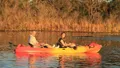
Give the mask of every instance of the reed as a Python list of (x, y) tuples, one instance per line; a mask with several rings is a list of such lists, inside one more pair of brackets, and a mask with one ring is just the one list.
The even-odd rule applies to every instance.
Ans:
[[(119, 10), (118, 15), (114, 14), (111, 13), (108, 19), (107, 17), (103, 19), (100, 14), (101, 13), (96, 12), (96, 14), (95, 14), (89, 10), (88, 8), (91, 8), (87, 6), (88, 5), (90, 4), (87, 2), (86, 6), (88, 7), (86, 8), (84, 4), (83, 7), (78, 6), (83, 4), (79, 4), (78, 2), (66, 0), (65, 3), (63, 0), (56, 2), (58, 1), (48, 0), (43, 1), (41, 0), (37, 0), (29, 2), (29, 0), (4, 0), (0, 1), (0, 30), (16, 30), (14, 31), (23, 30), (34, 30), (51, 31), (72, 31), (89, 32), (120, 32), (120, 24), (118, 16), (120, 11)], [(97, 7), (97, 5), (93, 6), (91, 5), (93, 7)], [(94, 19), (92, 19), (88, 17), (92, 17)], [(91, 14), (92, 14), (92, 16), (88, 15)], [(103, 8), (106, 9), (106, 8), (107, 7)], [(93, 3), (94, 4), (97, 2)], [(102, 11), (101, 9), (100, 11)], [(108, 14), (107, 12), (106, 14)], [(87, 12), (84, 12), (85, 11)]]

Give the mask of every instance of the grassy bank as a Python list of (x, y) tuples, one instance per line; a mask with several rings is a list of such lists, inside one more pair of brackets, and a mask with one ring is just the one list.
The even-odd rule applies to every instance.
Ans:
[[(34, 30), (53, 31), (72, 31), (91, 32), (120, 32), (120, 16), (119, 18), (120, 14), (119, 8), (120, 8), (118, 3), (120, 3), (119, 0), (115, 0), (115, 1), (108, 4), (109, 3), (103, 2), (97, 2), (95, 1), (93, 2), (85, 0), (85, 2), (78, 2), (78, 0), (65, 0), (67, 1), (61, 0), (60, 1), (54, 0), (35, 0), (31, 1), (27, 0), (3, 0), (1, 1), (0, 2), (0, 30), (12, 30), (16, 31), (21, 30)], [(112, 5), (112, 10), (111, 8)], [(110, 10), (109, 12), (107, 11)], [(99, 9), (99, 13), (98, 11)]]
[(1, 21), (0, 30), (6, 31), (9, 30), (7, 31), (12, 31), (27, 30), (34, 30), (49, 31), (73, 31), (88, 32), (120, 32), (120, 23), (117, 23), (112, 21), (108, 21), (105, 23), (101, 22), (95, 23), (90, 23), (86, 20), (79, 21), (81, 22), (79, 23), (74, 20), (73, 21), (69, 19), (68, 20), (64, 20), (56, 19), (58, 20), (54, 19), (41, 19), (41, 20), (36, 22), (34, 21), (28, 21), (20, 23), (12, 22), (14, 23), (7, 23), (6, 25), (2, 22)]

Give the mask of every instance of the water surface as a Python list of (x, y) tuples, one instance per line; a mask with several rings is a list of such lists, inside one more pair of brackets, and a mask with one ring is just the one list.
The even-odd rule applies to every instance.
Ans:
[[(68, 55), (70, 56), (67, 55), (51, 56), (46, 57), (38, 56), (33, 56), (31, 55), (27, 57), (26, 56), (20, 57), (21, 56), (16, 56), (16, 54), (14, 54), (14, 51), (7, 47), (9, 46), (9, 43), (7, 42), (13, 42), (15, 44), (19, 44), (19, 43), (23, 44), (28, 45), (28, 37), (30, 32), (0, 32), (0, 64), (0, 68), (120, 68), (120, 34), (118, 33), (110, 34), (112, 33), (88, 33), (70, 32), (66, 32), (67, 34), (67, 36), (65, 40), (68, 42), (73, 42), (79, 45), (87, 45), (91, 43), (91, 42), (95, 42), (102, 45), (103, 47), (99, 53), (98, 53), (93, 56), (89, 55), (91, 54)], [(55, 44), (57, 41), (60, 35), (60, 32), (43, 32), (37, 31), (36, 39), (40, 41), (38, 42), (43, 42), (51, 44)], [(6, 48), (7, 48), (7, 49), (3, 49)]]

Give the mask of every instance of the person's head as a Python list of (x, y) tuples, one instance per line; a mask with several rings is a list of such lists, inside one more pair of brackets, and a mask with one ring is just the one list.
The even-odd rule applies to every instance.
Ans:
[(36, 35), (36, 31), (32, 31), (31, 34), (31, 35), (35, 36)]
[(66, 35), (65, 32), (62, 32), (61, 35), (62, 38), (65, 38)]

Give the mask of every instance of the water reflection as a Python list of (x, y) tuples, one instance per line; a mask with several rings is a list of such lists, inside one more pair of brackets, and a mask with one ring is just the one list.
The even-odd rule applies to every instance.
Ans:
[(85, 68), (89, 67), (96, 68), (100, 68), (101, 66), (100, 67), (101, 62), (101, 58), (100, 54), (96, 53), (90, 53), (84, 54), (85, 53), (78, 55), (71, 56), (73, 55), (69, 56), (59, 56), (59, 58), (60, 68), (78, 68), (82, 67)]
[(30, 65), (33, 65), (36, 61), (36, 56), (34, 55), (30, 55), (29, 57), (29, 61), (28, 59)]
[(37, 56), (31, 55), (30, 55), (28, 60), (29, 66), (29, 68), (36, 68), (34, 64), (35, 64), (37, 58), (35, 57)]
[(27, 59), (25, 62), (29, 63), (23, 66), (28, 66), (30, 68), (42, 68), (55, 67), (55, 68), (58, 67), (58, 63), (56, 62), (59, 60), (56, 60), (57, 58), (53, 56), (50, 55), (52, 54), (41, 53), (43, 54), (29, 54), (31, 55), (24, 53), (18, 53), (17, 52), (16, 57), (18, 63), (16, 64), (20, 64), (23, 62), (21, 60)]
[(16, 62), (18, 62), (15, 64), (19, 64), (19, 68), (20, 67), (22, 66), (20, 64), (24, 63), (25, 65), (23, 66), (28, 66), (28, 68), (40, 68), (38, 67), (43, 68), (78, 68), (82, 67), (86, 68), (89, 67), (96, 68), (100, 68), (101, 60), (101, 55), (98, 53), (83, 53), (79, 54), (75, 54), (71, 55), (73, 54), (69, 55), (53, 55), (45, 57), (41, 56), (32, 55), (26, 56), (25, 55), (21, 56), (17, 55), (16, 58), (17, 58)]

